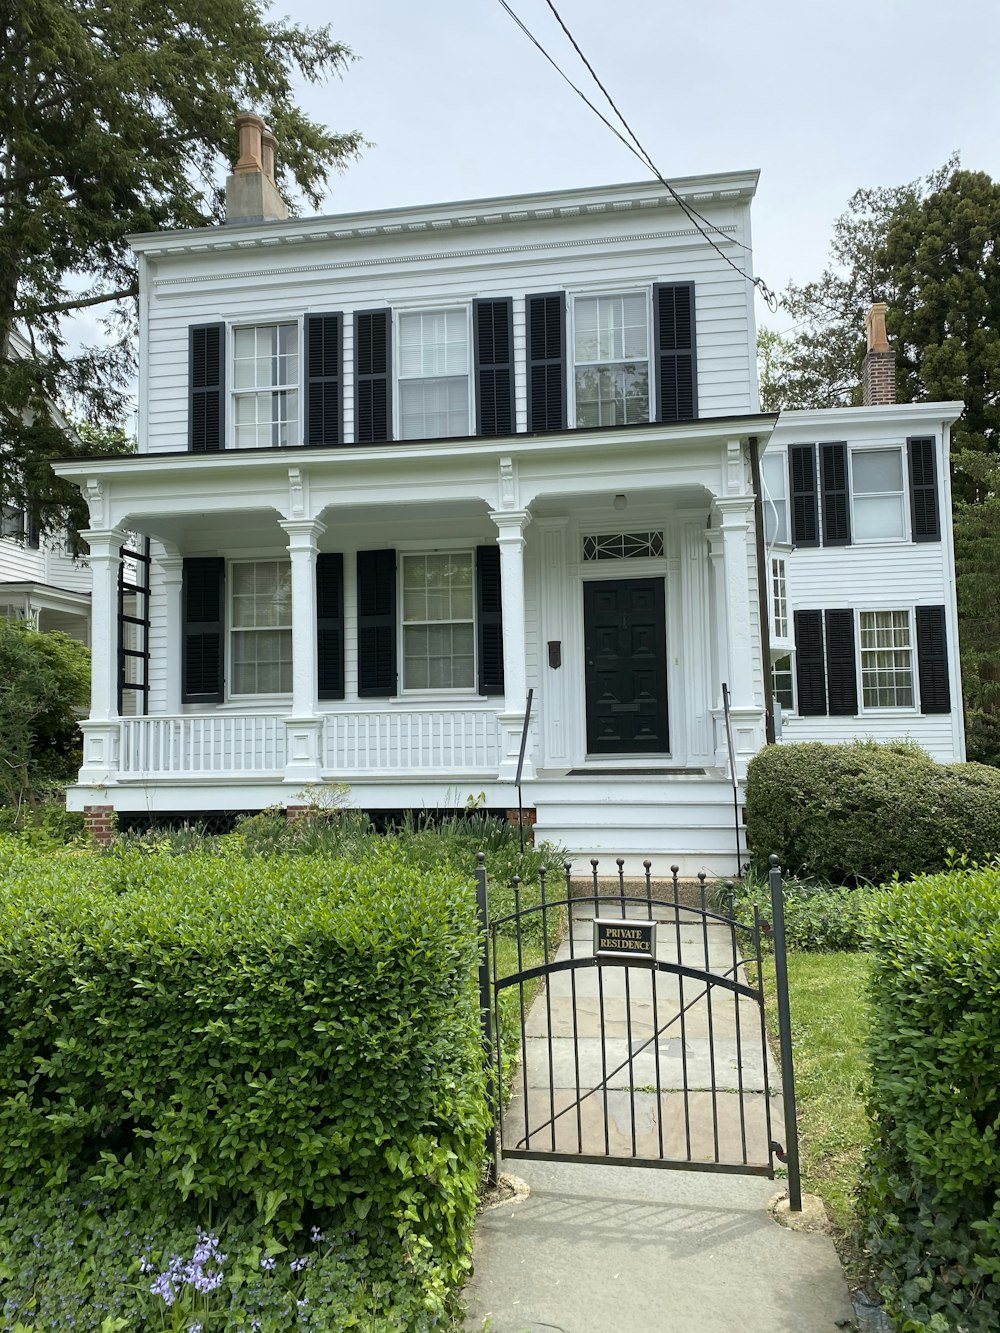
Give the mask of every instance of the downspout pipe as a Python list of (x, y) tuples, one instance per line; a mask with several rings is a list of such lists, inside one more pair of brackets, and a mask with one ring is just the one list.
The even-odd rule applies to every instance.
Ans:
[(750, 436), (748, 441), (750, 454), (751, 476), (754, 495), (755, 536), (759, 613), (765, 708), (765, 735), (767, 744), (775, 743), (774, 701), (771, 686), (770, 622), (770, 609), (768, 591), (769, 572), (767, 566), (765, 547), (763, 493), (761, 478), (759, 442), (757, 436)]

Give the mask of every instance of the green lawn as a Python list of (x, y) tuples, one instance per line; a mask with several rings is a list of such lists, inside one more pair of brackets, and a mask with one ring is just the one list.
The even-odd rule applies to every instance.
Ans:
[[(866, 992), (870, 959), (863, 953), (817, 953), (793, 952), (788, 955), (789, 985), (803, 1188), (824, 1198), (842, 1243), (853, 1228), (852, 1196), (868, 1131), (865, 1108), (867, 1071), (864, 1044), (867, 1021)], [(768, 959), (766, 982), (772, 1039), (777, 1040), (773, 961)]]

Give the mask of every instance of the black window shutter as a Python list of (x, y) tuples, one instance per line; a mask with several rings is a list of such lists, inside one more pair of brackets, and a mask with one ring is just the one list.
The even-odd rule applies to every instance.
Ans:
[(478, 689), (482, 695), (495, 695), (504, 693), (503, 648), (500, 551), (497, 545), (477, 546), (476, 555), (476, 593), (478, 656)]
[(825, 612), (825, 637), (829, 699), (829, 715), (834, 716), (857, 716), (858, 710), (857, 677), (855, 639), (854, 612), (849, 609), (832, 609)]
[(506, 436), (514, 433), (515, 423), (513, 356), (513, 301), (509, 298), (474, 301), (476, 413), (476, 433), (481, 436)]
[(316, 570), (317, 644), (317, 669), (318, 699), (344, 699), (343, 557), (341, 553), (321, 553), (317, 555)]
[(819, 716), (827, 714), (823, 620), (822, 611), (794, 611), (794, 627), (796, 650), (797, 711), (801, 716)]
[(342, 443), (342, 316), (338, 313), (324, 314), (308, 314), (305, 319), (306, 383), (306, 420), (305, 441), (306, 445), (336, 445)]
[(182, 581), (182, 703), (223, 702), (224, 626), (224, 591), (225, 563), (222, 557), (184, 558)]
[(396, 551), (391, 549), (357, 552), (358, 634), (358, 695), (362, 698), (393, 696), (397, 687), (396, 638)]
[(224, 448), (225, 331), (223, 322), (204, 325), (191, 326), (189, 330), (189, 447), (192, 452), (214, 452)]
[(550, 431), (566, 429), (566, 316), (565, 293), (557, 293), (526, 296), (528, 383), (528, 431)]
[(387, 309), (356, 312), (354, 317), (355, 421), (355, 439), (358, 444), (384, 442), (391, 440), (391, 312)]
[(818, 510), (816, 476), (815, 445), (790, 445), (789, 452), (791, 515), (791, 532), (793, 544), (800, 547), (814, 547), (819, 545)]
[(851, 540), (847, 468), (847, 447), (845, 443), (823, 443), (821, 449), (823, 545), (828, 546), (849, 545)]
[(911, 521), (911, 534), (914, 542), (939, 541), (941, 536), (936, 471), (935, 442), (933, 437), (909, 438), (907, 442)]
[(924, 606), (916, 608), (916, 633), (921, 713), (951, 713), (951, 705), (947, 647), (947, 636), (944, 606)]
[(654, 284), (654, 331), (656, 358), (657, 420), (663, 422), (694, 420), (697, 416), (696, 337), (695, 324), (695, 283)]

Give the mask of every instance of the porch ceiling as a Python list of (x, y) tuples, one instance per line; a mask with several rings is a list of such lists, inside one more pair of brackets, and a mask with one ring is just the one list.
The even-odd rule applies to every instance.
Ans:
[[(689, 510), (703, 508), (707, 513), (713, 497), (705, 487), (693, 485), (673, 487), (630, 487), (625, 479), (616, 487), (609, 487), (605, 493), (577, 492), (572, 491), (572, 479), (568, 478), (566, 490), (537, 496), (531, 503), (531, 512), (538, 517), (571, 517), (590, 516), (606, 519), (613, 513), (615, 520), (627, 522), (629, 512)], [(625, 496), (625, 506), (615, 504), (616, 496)]]
[(280, 514), (274, 509), (234, 509), (221, 512), (201, 512), (177, 514), (144, 514), (128, 518), (123, 525), (126, 529), (175, 546), (183, 553), (206, 551), (250, 545), (287, 545), (287, 539), (279, 524)]

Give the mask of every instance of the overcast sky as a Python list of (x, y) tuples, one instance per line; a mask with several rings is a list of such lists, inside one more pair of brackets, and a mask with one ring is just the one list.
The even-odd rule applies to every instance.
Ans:
[[(756, 270), (774, 290), (818, 275), (825, 258), (832, 221), (858, 186), (894, 185), (925, 175), (959, 149), (964, 166), (1000, 177), (1000, 0), (596, 0), (555, 0), (568, 25), (665, 178), (757, 167), (762, 173), (753, 215)], [(640, 180), (645, 171), (544, 61), (495, 0), (279, 0), (274, 9), (310, 26), (328, 22), (359, 58), (340, 81), (301, 90), (307, 111), (336, 130), (359, 129), (374, 145), (331, 186), (324, 213)], [(508, 0), (515, 11), (588, 94), (587, 77), (543, 0)]]

